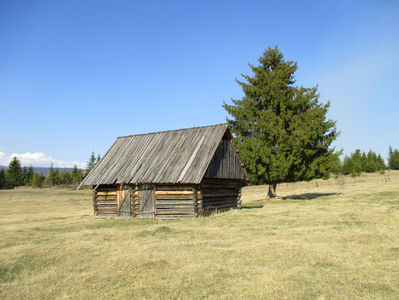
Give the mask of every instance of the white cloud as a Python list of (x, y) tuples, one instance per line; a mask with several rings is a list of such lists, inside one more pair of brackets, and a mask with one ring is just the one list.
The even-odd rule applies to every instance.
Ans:
[(72, 168), (75, 164), (79, 168), (85, 168), (87, 163), (83, 163), (75, 161), (70, 163), (58, 160), (41, 152), (37, 152), (31, 153), (32, 152), (20, 153), (13, 153), (7, 156), (4, 152), (0, 152), (0, 165), (7, 166), (13, 158), (13, 157), (17, 157), (20, 161), (23, 166), (27, 166), (32, 165), (38, 167), (49, 167), (52, 163), (54, 167), (61, 168)]
[(0, 130), (0, 136), (3, 136), (7, 134), (6, 132)]

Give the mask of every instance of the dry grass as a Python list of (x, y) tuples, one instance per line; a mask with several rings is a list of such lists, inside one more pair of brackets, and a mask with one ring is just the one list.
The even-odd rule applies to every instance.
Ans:
[(243, 193), (244, 209), (192, 220), (159, 221), (127, 219), (97, 219), (92, 217), (90, 191), (76, 191), (64, 189), (38, 189), (24, 188), (8, 191), (0, 191), (0, 299), (27, 298), (97, 298), (104, 299), (115, 298), (188, 299), (195, 298), (240, 299), (244, 298), (265, 299), (330, 299), (334, 298), (353, 299), (399, 299), (399, 171), (383, 174), (365, 175), (359, 178), (343, 177), (326, 181), (280, 185), (277, 190), (286, 200), (273, 202), (261, 202), (266, 188), (259, 186), (245, 188)]

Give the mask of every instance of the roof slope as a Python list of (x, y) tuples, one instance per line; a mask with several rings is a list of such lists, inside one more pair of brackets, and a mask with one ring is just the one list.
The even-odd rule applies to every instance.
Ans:
[(200, 183), (215, 152), (224, 134), (228, 128), (227, 124), (217, 125), (144, 134), (122, 137), (118, 137), (112, 146), (100, 161), (86, 177), (80, 185), (114, 184), (127, 183), (135, 184), (144, 183), (192, 183), (196, 184)]

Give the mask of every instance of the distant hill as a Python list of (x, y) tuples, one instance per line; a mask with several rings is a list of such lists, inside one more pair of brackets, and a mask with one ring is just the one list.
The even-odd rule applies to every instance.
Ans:
[[(34, 171), (35, 172), (44, 175), (48, 175), (50, 170), (50, 167), (33, 167)], [(53, 168), (55, 169), (59, 169), (61, 171), (66, 171), (70, 172), (74, 169), (72, 168)], [(6, 166), (0, 166), (0, 170), (1, 169), (7, 170), (9, 168)]]

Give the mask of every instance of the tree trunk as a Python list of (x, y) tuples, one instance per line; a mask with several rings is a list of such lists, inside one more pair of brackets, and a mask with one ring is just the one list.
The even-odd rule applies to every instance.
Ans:
[(275, 183), (271, 184), (269, 184), (269, 186), (268, 195), (269, 199), (278, 199), (281, 198), (277, 196), (276, 192), (276, 188), (277, 184)]

